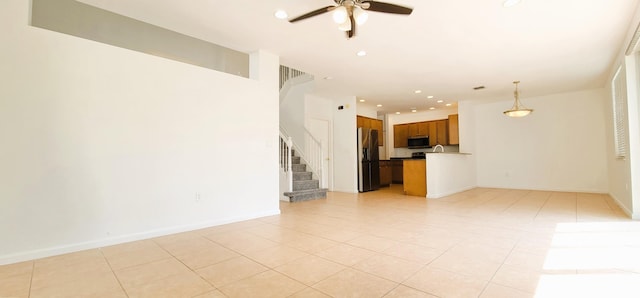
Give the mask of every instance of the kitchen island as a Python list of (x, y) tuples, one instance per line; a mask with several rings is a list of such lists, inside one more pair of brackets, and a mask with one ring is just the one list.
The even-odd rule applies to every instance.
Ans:
[(474, 177), (475, 167), (473, 156), (467, 153), (451, 152), (444, 152), (442, 153), (426, 153), (425, 159), (394, 157), (390, 158), (396, 162), (402, 162), (403, 190), (406, 195), (422, 196), (427, 198), (434, 199), (439, 198), (476, 187), (476, 182)]
[(475, 174), (475, 164), (473, 156), (467, 153), (451, 152), (445, 152), (441, 153), (430, 153), (426, 154), (426, 172), (427, 176), (426, 181), (428, 191), (426, 197), (432, 199), (444, 197), (476, 187)]

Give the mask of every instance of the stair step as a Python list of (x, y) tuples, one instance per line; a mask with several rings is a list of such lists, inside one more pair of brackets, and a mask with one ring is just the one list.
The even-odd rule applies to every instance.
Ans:
[(310, 180), (312, 179), (312, 172), (293, 172), (293, 181), (297, 181)]
[(305, 201), (322, 198), (326, 198), (326, 194), (327, 190), (326, 188), (324, 189), (302, 190), (299, 191), (287, 192), (284, 193), (285, 196), (289, 197), (289, 202), (294, 202)]
[(306, 170), (306, 165), (304, 164), (292, 164), (292, 171), (295, 172), (305, 172)]
[(297, 156), (292, 156), (292, 164), (300, 164), (301, 162), (301, 157)]
[(293, 181), (293, 190), (296, 191), (301, 190), (305, 190), (318, 189), (319, 187), (319, 181), (317, 180), (304, 180), (300, 181)]

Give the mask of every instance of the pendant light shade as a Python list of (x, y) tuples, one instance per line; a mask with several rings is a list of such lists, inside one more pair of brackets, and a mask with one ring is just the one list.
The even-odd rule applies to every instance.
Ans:
[(513, 107), (509, 110), (502, 112), (506, 115), (510, 117), (523, 117), (529, 115), (532, 111), (533, 113), (533, 109), (529, 109), (525, 107), (520, 103), (519, 96), (518, 85), (521, 81), (514, 81), (515, 87), (516, 85), (514, 93), (515, 101)]

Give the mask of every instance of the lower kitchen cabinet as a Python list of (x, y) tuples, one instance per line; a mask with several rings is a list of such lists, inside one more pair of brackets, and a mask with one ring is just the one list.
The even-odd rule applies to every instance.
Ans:
[(397, 184), (402, 184), (403, 182), (403, 160), (399, 159), (397, 160), (391, 160), (392, 170), (392, 183)]
[(426, 181), (426, 161), (423, 159), (411, 159), (409, 160), (404, 160), (403, 169), (404, 182), (403, 185), (404, 192), (406, 195), (419, 196), (426, 197), (427, 192)]
[(382, 160), (379, 162), (380, 166), (380, 186), (388, 186), (391, 184), (392, 180), (392, 166), (391, 161), (387, 160)]

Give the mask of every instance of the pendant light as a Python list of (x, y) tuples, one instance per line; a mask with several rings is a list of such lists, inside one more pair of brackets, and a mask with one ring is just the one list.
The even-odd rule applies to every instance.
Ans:
[(506, 115), (510, 117), (523, 117), (529, 115), (532, 111), (533, 113), (533, 109), (529, 109), (525, 107), (520, 103), (519, 96), (518, 85), (521, 81), (515, 81), (512, 83), (514, 83), (516, 87), (514, 92), (515, 100), (513, 107), (509, 110), (502, 112)]

